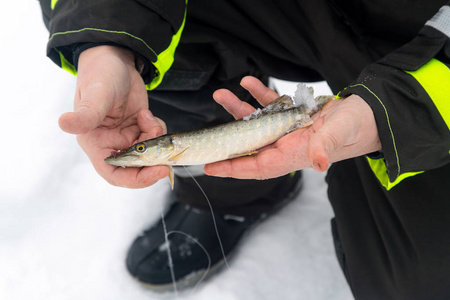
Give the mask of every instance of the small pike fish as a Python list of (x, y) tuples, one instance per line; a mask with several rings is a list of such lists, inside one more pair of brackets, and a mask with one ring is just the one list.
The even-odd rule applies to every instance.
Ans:
[(285, 95), (276, 99), (263, 109), (259, 109), (250, 115), (242, 119), (208, 128), (183, 132), (167, 134), (156, 138), (137, 143), (126, 150), (113, 151), (105, 160), (109, 164), (122, 167), (138, 167), (160, 165), (166, 165), (170, 167), (170, 173), (169, 177), (172, 188), (174, 179), (172, 165), (200, 165), (243, 156), (255, 154), (259, 148), (269, 145), (288, 133), (300, 128), (310, 126), (312, 122), (310, 116), (318, 111), (330, 100), (335, 96), (319, 96), (314, 99), (312, 89), (300, 84), (295, 95), (302, 88), (301, 98), (309, 98), (309, 100), (292, 98)]

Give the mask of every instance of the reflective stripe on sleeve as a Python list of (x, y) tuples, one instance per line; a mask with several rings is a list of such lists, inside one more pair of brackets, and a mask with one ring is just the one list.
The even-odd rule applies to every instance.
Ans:
[(407, 178), (410, 177), (423, 173), (423, 171), (417, 172), (412, 172), (404, 173), (399, 175), (393, 183), (389, 179), (386, 166), (384, 159), (372, 159), (368, 157), (367, 156), (367, 160), (371, 169), (381, 184), (382, 185), (388, 190), (392, 189), (394, 187), (402, 181)]
[[(184, 18), (182, 24), (179, 29), (177, 33), (173, 36), (170, 44), (168, 48), (163, 51), (157, 56), (157, 61), (152, 63), (156, 69), (155, 76), (152, 81), (146, 85), (147, 90), (152, 90), (158, 86), (161, 82), (165, 74), (171, 67), (174, 61), (174, 57), (175, 51), (178, 45), (181, 38), (181, 35), (185, 25), (187, 8), (186, 7)], [(186, 0), (186, 5), (188, 1)]]
[(58, 52), (60, 57), (60, 60), (61, 68), (66, 71), (76, 76), (77, 75), (77, 71), (73, 65), (67, 61), (67, 59), (63, 56), (61, 52)]
[(53, 10), (55, 6), (58, 1), (59, 0), (51, 0), (51, 9)]
[(407, 73), (413, 76), (421, 85), (429, 95), (450, 131), (450, 69), (444, 64), (436, 59), (432, 59), (418, 70), (410, 72), (408, 70)]
[(450, 37), (450, 7), (448, 6), (443, 6), (425, 25), (432, 27), (440, 31), (446, 35)]

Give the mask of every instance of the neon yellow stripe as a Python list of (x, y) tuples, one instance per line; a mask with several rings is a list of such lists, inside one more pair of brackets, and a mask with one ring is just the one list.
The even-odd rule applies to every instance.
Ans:
[(53, 10), (55, 6), (58, 1), (59, 0), (51, 0), (51, 9)]
[(392, 189), (394, 187), (406, 178), (414, 176), (418, 174), (424, 173), (424, 171), (416, 172), (411, 172), (402, 174), (396, 178), (397, 179), (393, 182), (390, 181), (388, 175), (387, 170), (384, 159), (373, 159), (367, 158), (369, 164), (372, 170), (382, 185), (388, 190)]
[[(174, 54), (177, 47), (181, 38), (181, 35), (185, 25), (187, 8), (186, 8), (183, 22), (177, 33), (172, 37), (172, 40), (168, 48), (159, 54), (157, 58), (157, 61), (153, 63), (157, 70), (154, 79), (150, 83), (146, 85), (147, 90), (152, 90), (158, 86), (161, 82), (166, 72), (169, 70), (173, 63), (174, 59)], [(186, 0), (186, 5), (188, 1)]]
[(423, 87), (430, 97), (450, 130), (450, 69), (444, 64), (436, 59), (431, 59), (429, 62), (416, 71), (410, 72), (406, 72), (413, 76)]
[(61, 63), (61, 68), (76, 76), (77, 74), (77, 72), (75, 68), (72, 64), (68, 62), (66, 58), (59, 52), (60, 59)]

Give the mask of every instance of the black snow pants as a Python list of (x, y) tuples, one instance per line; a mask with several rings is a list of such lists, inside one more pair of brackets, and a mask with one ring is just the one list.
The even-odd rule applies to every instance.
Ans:
[[(450, 165), (423, 173), (406, 179), (388, 192), (377, 181), (365, 158), (358, 158), (337, 163), (332, 166), (327, 175), (329, 187), (328, 194), (336, 216), (332, 221), (332, 226), (337, 255), (343, 271), (356, 299), (367, 300), (443, 300), (450, 299), (450, 197), (450, 180), (449, 175)], [(435, 185), (436, 189), (429, 189)]]

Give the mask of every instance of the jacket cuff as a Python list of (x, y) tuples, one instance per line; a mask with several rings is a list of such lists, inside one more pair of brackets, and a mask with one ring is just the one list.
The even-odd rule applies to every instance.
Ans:
[(118, 47), (126, 49), (134, 53), (135, 61), (135, 66), (138, 71), (141, 75), (143, 79), (146, 84), (150, 83), (153, 79), (154, 75), (154, 68), (152, 64), (142, 55), (126, 47), (113, 43), (108, 42), (100, 43), (77, 43), (66, 46), (59, 49), (62, 55), (65, 57), (68, 64), (73, 66), (73, 70), (75, 70), (75, 75), (78, 70), (78, 65), (79, 57), (83, 51), (87, 50), (94, 47), (106, 45)]
[[(364, 69), (356, 81), (339, 94), (340, 98), (355, 94), (361, 96), (370, 106), (374, 113), (384, 154), (384, 158), (380, 160), (385, 164), (385, 171), (390, 183), (399, 183), (402, 178), (428, 170), (440, 167), (450, 162), (450, 132), (446, 115), (449, 108), (447, 100), (445, 108), (439, 97), (444, 91), (448, 91), (450, 71), (446, 65), (450, 61), (447, 55), (448, 51), (448, 37), (430, 26), (425, 26), (420, 33), (414, 40)], [(433, 78), (431, 86), (429, 80), (423, 81), (422, 78)], [(377, 168), (379, 177), (381, 168)]]

